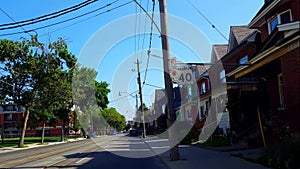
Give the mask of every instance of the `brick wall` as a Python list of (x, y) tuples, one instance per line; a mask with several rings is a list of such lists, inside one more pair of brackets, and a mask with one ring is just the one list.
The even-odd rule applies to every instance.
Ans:
[(284, 83), (284, 92), (286, 103), (286, 112), (288, 117), (287, 117), (291, 123), (292, 130), (296, 130), (299, 131), (300, 129), (300, 122), (299, 124), (300, 116), (300, 64), (300, 54), (299, 48), (296, 49), (286, 54), (282, 57), (281, 58), (281, 64)]

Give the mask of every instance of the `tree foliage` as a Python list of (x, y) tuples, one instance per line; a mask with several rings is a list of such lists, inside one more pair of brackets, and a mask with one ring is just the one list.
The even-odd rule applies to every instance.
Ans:
[(102, 111), (102, 115), (106, 121), (109, 125), (117, 130), (123, 130), (126, 126), (126, 120), (124, 116), (117, 112), (115, 108), (107, 108), (109, 109), (105, 109)]
[[(55, 102), (56, 107), (51, 109), (54, 109), (64, 107), (69, 104), (71, 97), (71, 83), (70, 85), (72, 74), (70, 73), (76, 62), (75, 56), (68, 52), (67, 44), (61, 39), (59, 39), (55, 42), (51, 43), (47, 46), (42, 43), (37, 41), (37, 37), (33, 36), (30, 40), (21, 37), (21, 41), (0, 40), (0, 56), (2, 76), (1, 77), (1, 88), (3, 92), (1, 96), (7, 101), (12, 101), (17, 104), (25, 107), (26, 115), (23, 123), (19, 146), (23, 146), (24, 142), (25, 131), (27, 127), (27, 122), (30, 115), (30, 110), (34, 107), (44, 107), (44, 109), (50, 108)], [(43, 112), (44, 117), (48, 116)]]

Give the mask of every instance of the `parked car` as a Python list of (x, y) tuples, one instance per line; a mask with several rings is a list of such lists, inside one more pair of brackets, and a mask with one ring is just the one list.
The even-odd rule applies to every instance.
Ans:
[(137, 130), (136, 129), (132, 129), (130, 130), (129, 131), (129, 136), (137, 136), (138, 134)]

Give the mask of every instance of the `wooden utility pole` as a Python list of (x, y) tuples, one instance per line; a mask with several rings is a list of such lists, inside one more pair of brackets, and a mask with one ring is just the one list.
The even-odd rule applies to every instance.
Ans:
[(141, 83), (140, 70), (139, 64), (140, 64), (139, 60), (137, 59), (136, 65), (137, 64), (138, 77), (137, 79), (139, 87), (140, 100), (141, 104), (141, 110), (142, 114), (143, 118), (142, 116), (143, 130), (143, 138), (147, 137), (146, 136), (145, 121), (144, 108), (143, 104), (142, 91)]
[(172, 161), (179, 160), (180, 158), (177, 141), (176, 138), (176, 133), (174, 132), (177, 132), (174, 126), (171, 128), (172, 124), (176, 121), (176, 115), (174, 110), (173, 99), (173, 86), (171, 78), (169, 72), (169, 67), (170, 51), (168, 35), (168, 27), (166, 4), (166, 0), (159, 0), (160, 15), (161, 35), (162, 48), (163, 56), (164, 76), (165, 88), (165, 92), (167, 99), (167, 123), (169, 135), (169, 140), (171, 149), (170, 152), (170, 158)]

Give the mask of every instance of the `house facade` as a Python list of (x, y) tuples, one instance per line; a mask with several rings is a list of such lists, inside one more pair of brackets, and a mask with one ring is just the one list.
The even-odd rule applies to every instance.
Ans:
[[(22, 124), (25, 117), (25, 108), (21, 106), (11, 103), (5, 104), (7, 103), (0, 105), (0, 128), (2, 132), (3, 133), (1, 133), (4, 138), (19, 137), (21, 133)], [(61, 135), (62, 131), (62, 122), (59, 120), (57, 123), (52, 126), (45, 125), (45, 136), (57, 136)], [(35, 128), (31, 128), (29, 126), (26, 130), (25, 135), (28, 136), (41, 136), (42, 134), (43, 123), (39, 122), (38, 126)], [(65, 134), (80, 134), (73, 131), (68, 131), (69, 126), (72, 127), (72, 124), (70, 124), (66, 122), (65, 125)]]
[[(244, 131), (239, 131), (238, 135), (242, 133), (247, 133), (248, 143), (252, 143), (262, 140), (258, 135), (266, 135), (266, 140), (267, 144), (276, 143), (283, 131), (287, 131), (293, 135), (299, 137), (300, 125), (298, 121), (300, 117), (300, 75), (299, 24), (299, 10), (300, 2), (297, 0), (266, 0), (265, 3), (246, 28), (253, 30), (257, 30), (253, 37), (249, 37), (247, 41), (248, 47), (246, 47), (248, 58), (243, 60), (242, 55), (240, 57), (236, 56), (237, 59), (248, 64), (235, 67), (226, 74), (226, 78), (231, 82), (229, 96), (229, 109), (231, 109), (233, 130), (240, 128), (243, 121), (248, 123), (249, 128), (244, 128)], [(229, 57), (225, 57), (222, 61), (226, 63), (228, 61), (240, 63)], [(258, 132), (258, 127), (262, 128), (263, 132)], [(259, 122), (263, 125), (258, 126)]]

